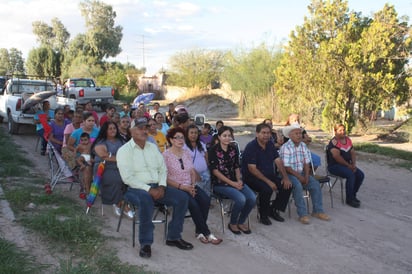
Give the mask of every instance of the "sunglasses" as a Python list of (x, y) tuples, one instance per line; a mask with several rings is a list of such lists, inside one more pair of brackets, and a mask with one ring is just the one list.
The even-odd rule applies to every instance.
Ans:
[(184, 166), (182, 158), (178, 159), (180, 163), (182, 171), (183, 169), (184, 171)]

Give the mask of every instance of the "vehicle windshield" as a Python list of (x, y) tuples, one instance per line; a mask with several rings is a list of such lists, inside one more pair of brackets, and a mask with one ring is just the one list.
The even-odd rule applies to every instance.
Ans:
[(18, 80), (20, 81), (15, 81), (11, 87), (11, 91), (14, 93), (25, 93), (23, 92), (35, 93), (43, 91), (50, 91), (54, 90), (54, 86), (51, 82), (39, 81), (24, 81)]
[(93, 81), (92, 81), (88, 79), (79, 79), (77, 80), (71, 80), (70, 83), (70, 87), (94, 87), (94, 85)]

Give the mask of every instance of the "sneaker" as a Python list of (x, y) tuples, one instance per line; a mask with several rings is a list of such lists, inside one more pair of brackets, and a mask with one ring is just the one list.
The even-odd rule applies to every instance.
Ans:
[(299, 218), (299, 221), (303, 224), (309, 224), (310, 222), (309, 216), (303, 216)]
[(117, 205), (113, 204), (113, 207), (115, 215), (120, 216), (121, 214), (121, 210)]
[(330, 218), (327, 214), (323, 213), (312, 213), (312, 216), (325, 221), (329, 221), (330, 219)]
[(133, 210), (129, 210), (127, 211), (123, 211), (123, 214), (127, 216), (129, 219), (133, 219), (134, 218), (134, 214)]

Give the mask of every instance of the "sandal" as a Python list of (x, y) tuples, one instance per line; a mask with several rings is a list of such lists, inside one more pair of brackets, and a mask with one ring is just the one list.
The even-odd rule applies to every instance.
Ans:
[(218, 239), (215, 235), (211, 234), (207, 236), (208, 242), (213, 244), (216, 245), (220, 244), (223, 240), (219, 238)]
[(200, 242), (204, 243), (205, 244), (209, 243), (208, 239), (201, 233), (199, 234), (198, 234), (196, 238), (200, 240)]

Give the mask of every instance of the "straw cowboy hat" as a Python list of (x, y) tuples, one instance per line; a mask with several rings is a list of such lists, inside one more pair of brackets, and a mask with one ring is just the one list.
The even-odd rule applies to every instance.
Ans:
[(283, 135), (288, 138), (290, 138), (289, 135), (292, 131), (297, 129), (301, 130), (301, 128), (299, 124), (292, 124), (292, 125), (284, 127), (282, 130)]

